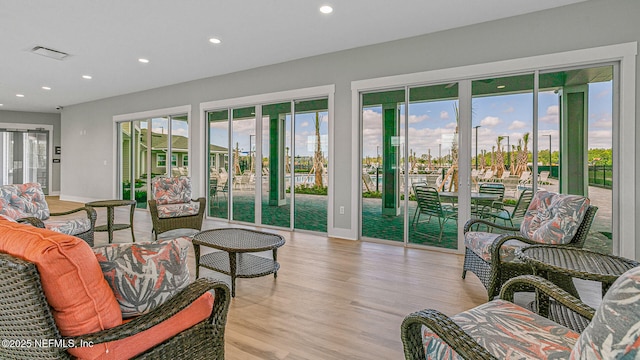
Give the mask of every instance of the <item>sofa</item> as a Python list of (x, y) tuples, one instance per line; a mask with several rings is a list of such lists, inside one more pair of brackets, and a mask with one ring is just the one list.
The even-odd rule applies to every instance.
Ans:
[[(186, 256), (172, 256), (173, 240), (164, 248), (171, 251), (158, 251), (159, 243), (134, 243), (126, 250), (128, 244), (110, 244), (98, 251), (77, 237), (10, 221), (0, 217), (0, 309), (0, 338), (4, 339), (0, 351), (0, 359), (125, 359), (134, 358), (157, 359), (224, 359), (224, 334), (229, 303), (229, 289), (226, 284), (205, 278), (190, 282), (188, 273), (174, 273), (174, 269)], [(148, 271), (144, 273), (145, 280), (130, 287), (140, 277), (117, 273), (121, 271), (137, 271), (148, 264), (162, 271)], [(124, 315), (123, 308), (131, 298), (131, 293), (143, 295), (149, 302), (144, 306), (138, 301), (135, 308), (125, 306), (130, 315)], [(185, 277), (187, 282), (170, 296), (165, 296), (169, 286)], [(150, 289), (163, 296), (146, 296)], [(146, 261), (154, 253), (158, 255), (153, 261)], [(131, 292), (123, 297), (122, 290)], [(135, 309), (139, 314), (130, 314)]]
[(46, 228), (53, 231), (78, 237), (84, 240), (92, 247), (94, 243), (94, 232), (96, 217), (96, 213), (93, 208), (86, 206), (64, 212), (54, 213), (50, 212), (45, 196), (39, 183), (27, 183), (0, 186), (0, 215), (12, 220), (28, 223), (34, 226), (39, 227)]

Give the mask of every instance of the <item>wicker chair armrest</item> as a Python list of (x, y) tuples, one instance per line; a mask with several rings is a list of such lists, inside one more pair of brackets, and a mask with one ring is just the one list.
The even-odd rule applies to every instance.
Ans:
[(500, 293), (500, 298), (508, 301), (513, 302), (515, 292), (524, 287), (530, 288), (532, 287), (548, 296), (572, 311), (590, 320), (594, 317), (595, 310), (553, 283), (543, 278), (532, 275), (522, 275), (508, 280), (503, 286)]
[(206, 292), (211, 290), (215, 290), (215, 297), (213, 309), (211, 316), (209, 317), (210, 321), (216, 321), (216, 325), (224, 327), (226, 323), (226, 316), (229, 304), (229, 291), (228, 287), (225, 283), (206, 278), (201, 278), (190, 284), (180, 292), (159, 306), (148, 313), (140, 316), (122, 325), (109, 329), (93, 333), (75, 337), (67, 338), (79, 344), (81, 340), (98, 344), (123, 339), (149, 329), (173, 316), (190, 305), (198, 298)]
[(199, 204), (199, 211), (198, 213), (199, 215), (203, 213), (206, 207), (206, 200), (204, 197), (200, 197), (200, 198), (190, 200), (193, 202), (198, 202)]
[(454, 322), (451, 318), (436, 310), (432, 309), (427, 309), (407, 315), (401, 324), (401, 335), (404, 347), (405, 359), (414, 360), (425, 360), (425, 354), (422, 342), (422, 334), (421, 327), (425, 325), (461, 356), (465, 359), (497, 359), (484, 348), (480, 345)]
[(484, 219), (478, 218), (472, 218), (466, 222), (464, 228), (464, 232), (465, 234), (470, 231), (472, 231), (470, 226), (477, 225), (481, 225), (479, 224), (485, 225), (492, 228), (495, 228), (506, 231), (518, 232), (521, 229), (507, 226), (501, 225), (495, 223)]
[(35, 217), (24, 217), (26, 218), (21, 218), (16, 220), (16, 222), (26, 224), (28, 224), (38, 228), (45, 228), (43, 221)]

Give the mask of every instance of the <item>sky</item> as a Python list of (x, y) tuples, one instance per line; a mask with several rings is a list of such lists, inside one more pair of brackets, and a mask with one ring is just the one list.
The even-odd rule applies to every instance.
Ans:
[[(478, 125), (478, 154), (483, 150), (490, 152), (496, 141), (498, 136), (505, 136), (503, 144), (506, 151), (508, 135), (510, 145), (516, 145), (526, 132), (530, 133), (528, 148), (533, 148), (533, 93), (478, 97), (472, 99), (472, 128)], [(416, 103), (409, 103), (409, 148), (419, 156), (430, 152), (433, 157), (437, 157), (440, 151), (443, 157), (449, 153), (451, 146), (451, 136), (455, 131), (456, 124), (455, 109), (458, 100), (447, 100)], [(589, 110), (588, 148), (612, 148), (612, 82), (601, 82), (589, 84)], [(548, 150), (549, 139), (547, 135), (551, 135), (552, 151), (557, 151), (559, 146), (559, 95), (551, 92), (539, 92), (539, 150)], [(381, 107), (371, 107), (363, 109), (363, 156), (375, 157), (379, 151), (382, 142)], [(475, 156), (476, 129), (472, 129), (472, 156)], [(404, 114), (404, 107), (399, 110)], [(404, 121), (403, 114), (400, 121)]]

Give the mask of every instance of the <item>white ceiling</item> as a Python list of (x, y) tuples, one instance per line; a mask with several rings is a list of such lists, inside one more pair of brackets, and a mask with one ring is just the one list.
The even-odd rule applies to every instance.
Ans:
[[(226, 0), (3, 0), (0, 9), (0, 96), (0, 110), (55, 112), (58, 105), (66, 106), (89, 101), (316, 55), (424, 34), (580, 2), (585, 0), (344, 0)], [(29, 52), (34, 46), (43, 46), (71, 54), (61, 62)], [(319, 6), (331, 4), (335, 11), (328, 16), (319, 12)], [(219, 37), (223, 42), (216, 46), (207, 41), (212, 37)], [(143, 65), (136, 60), (142, 56), (151, 62)], [(84, 74), (92, 75), (92, 80), (81, 79)], [(50, 86), (52, 90), (42, 90), (41, 86)], [(17, 93), (24, 94), (23, 98), (16, 97)]]

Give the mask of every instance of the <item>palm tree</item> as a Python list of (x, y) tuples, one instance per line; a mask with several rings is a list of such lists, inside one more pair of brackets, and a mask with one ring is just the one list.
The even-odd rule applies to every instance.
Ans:
[(516, 162), (515, 175), (520, 175), (527, 170), (528, 152), (528, 148), (529, 134), (528, 132), (523, 135), (523, 139), (519, 140), (518, 146), (518, 150)]
[(316, 147), (313, 162), (313, 167), (315, 175), (315, 187), (323, 187), (323, 172), (324, 170), (322, 162), (323, 158), (321, 148), (321, 143), (320, 126), (321, 120), (318, 112), (315, 113), (315, 122)]
[(501, 148), (502, 148), (502, 144), (501, 143), (504, 138), (503, 136), (498, 136), (497, 141), (497, 151), (495, 152), (496, 156), (495, 163), (496, 161), (496, 177), (501, 177), (504, 171), (505, 171), (504, 162), (504, 155)]

